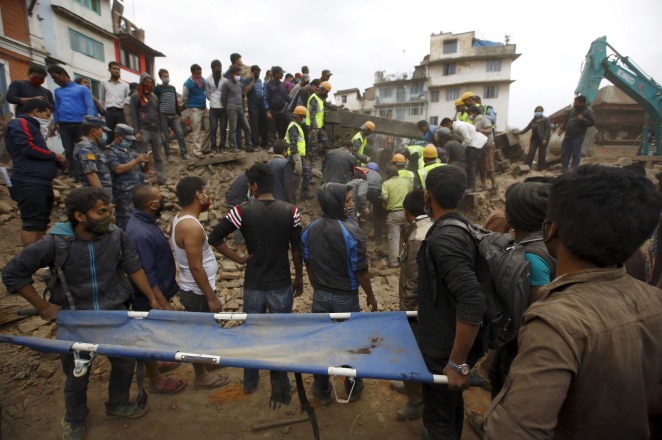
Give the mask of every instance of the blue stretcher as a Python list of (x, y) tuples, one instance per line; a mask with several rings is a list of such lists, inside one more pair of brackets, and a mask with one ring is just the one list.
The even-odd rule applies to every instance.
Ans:
[[(303, 410), (308, 412), (317, 439), (318, 435), (314, 412), (308, 404), (301, 379), (301, 373), (389, 380), (415, 381), (433, 383), (447, 383), (447, 376), (433, 375), (428, 371), (411, 330), (406, 312), (354, 313), (255, 314), (233, 313), (199, 313), (155, 310), (148, 312), (102, 311), (62, 311), (57, 314), (57, 339), (49, 339), (0, 334), (0, 342), (25, 346), (42, 352), (73, 353), (75, 358), (75, 376), (85, 375), (91, 359), (79, 356), (81, 352), (104, 355), (137, 359), (217, 364), (232, 367), (294, 372)], [(229, 327), (222, 326), (223, 321), (239, 321), (240, 325)]]

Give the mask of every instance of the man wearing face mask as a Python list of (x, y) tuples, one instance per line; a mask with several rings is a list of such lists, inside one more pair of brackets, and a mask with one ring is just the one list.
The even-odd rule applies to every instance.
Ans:
[[(146, 152), (149, 144), (154, 160), (154, 165), (159, 184), (164, 184), (166, 181), (164, 174), (164, 167), (161, 156), (162, 143), (164, 139), (164, 135), (161, 131), (161, 124), (159, 112), (159, 104), (158, 99), (153, 92), (154, 84), (153, 78), (147, 73), (143, 72), (140, 77), (140, 85), (137, 93), (131, 96), (132, 121), (136, 139), (139, 141), (139, 152)], [(173, 162), (174, 160), (170, 154), (169, 146), (165, 150), (168, 162)]]
[(159, 101), (159, 112), (160, 116), (161, 130), (166, 139), (165, 144), (168, 149), (170, 146), (167, 140), (169, 137), (169, 129), (171, 129), (177, 139), (180, 150), (180, 157), (185, 160), (189, 159), (186, 143), (181, 124), (181, 110), (178, 104), (178, 99), (177, 92), (174, 86), (170, 85), (170, 81), (169, 72), (165, 69), (160, 69), (158, 73), (160, 79), (162, 83), (155, 87), (154, 92)]
[(327, 81), (323, 81), (315, 91), (309, 97), (306, 105), (308, 112), (305, 122), (308, 134), (307, 143), (307, 152), (309, 164), (312, 170), (315, 164), (317, 156), (324, 147), (329, 138), (323, 130), (324, 124), (324, 111), (325, 105), (329, 105), (325, 101), (331, 89), (331, 84)]
[(81, 129), (82, 135), (81, 141), (76, 144), (73, 154), (76, 163), (76, 167), (79, 172), (78, 178), (84, 186), (89, 186), (99, 188), (106, 191), (112, 199), (113, 192), (112, 187), (112, 178), (102, 146), (106, 144), (108, 138), (107, 134), (110, 130), (105, 125), (104, 119), (96, 117), (86, 116), (83, 122)]
[[(178, 295), (181, 302), (186, 310), (192, 312), (214, 313), (222, 311), (222, 305), (216, 293), (216, 275), (218, 271), (218, 264), (215, 256), (208, 242), (208, 238), (204, 228), (198, 219), (201, 213), (209, 210), (212, 205), (213, 201), (208, 192), (205, 181), (197, 176), (188, 176), (181, 179), (176, 186), (176, 193), (178, 202), (182, 209), (174, 218), (171, 229), (171, 241), (174, 251), (176, 263), (180, 270), (179, 287)], [(229, 381), (228, 377), (209, 373), (204, 365), (195, 363), (193, 367), (195, 373), (194, 388), (199, 389), (217, 388), (226, 385)]]
[(23, 105), (22, 113), (15, 119), (10, 120), (7, 124), (5, 135), (7, 151), (11, 155), (13, 163), (13, 169), (10, 192), (12, 198), (18, 205), (22, 220), (21, 241), (24, 247), (37, 241), (44, 235), (48, 225), (54, 201), (52, 181), (57, 176), (57, 167), (66, 165), (66, 158), (49, 150), (45, 140), (41, 133), (38, 118), (49, 119), (52, 107), (44, 100), (34, 98)]
[(283, 75), (283, 69), (279, 66), (273, 66), (271, 70), (272, 72), (272, 80), (265, 84), (264, 97), (265, 107), (267, 111), (266, 116), (269, 121), (273, 121), (273, 125), (277, 133), (278, 139), (284, 139), (289, 121), (289, 116), (285, 109), (291, 99), (282, 81)]
[(205, 141), (202, 134), (203, 126), (208, 131), (209, 120), (206, 106), (205, 81), (202, 75), (202, 68), (197, 64), (190, 66), (191, 77), (185, 81), (182, 91), (182, 101), (185, 106), (190, 109), (192, 122), (194, 149), (194, 154), (196, 158), (202, 158)]
[(243, 102), (244, 96), (244, 88), (241, 81), (240, 68), (233, 65), (229, 70), (231, 75), (229, 80), (222, 85), (221, 92), (221, 101), (223, 106), (226, 110), (228, 118), (229, 130), (228, 136), (231, 149), (235, 153), (240, 145), (237, 137), (237, 131), (243, 128), (244, 133), (248, 133), (248, 137), (245, 139), (245, 143), (249, 146), (246, 151), (254, 151), (250, 132), (250, 128), (246, 119)]
[[(361, 312), (358, 291), (359, 286), (365, 291), (367, 304), (371, 311), (376, 311), (378, 306), (372, 290), (366, 248), (366, 240), (357, 222), (350, 218), (354, 208), (348, 185), (332, 182), (322, 185), (316, 194), (322, 210), (322, 218), (316, 220), (307, 227), (301, 237), (304, 259), (309, 277), (314, 290), (313, 295), (312, 313)], [(315, 375), (312, 391), (321, 406), (325, 406), (331, 403), (331, 388), (328, 375)], [(347, 394), (353, 389), (350, 400), (355, 402), (360, 396), (364, 387), (362, 379), (357, 379), (353, 386), (351, 380), (345, 379), (345, 387)]]
[[(168, 309), (172, 308), (169, 302), (179, 289), (176, 280), (176, 267), (171, 248), (169, 244), (157, 222), (165, 205), (165, 199), (157, 187), (147, 184), (135, 187), (132, 192), (132, 203), (135, 208), (126, 228), (126, 234), (131, 239), (137, 250), (150, 285), (157, 296), (163, 297)], [(183, 390), (187, 386), (184, 382), (175, 378), (163, 376), (156, 361), (145, 361), (145, 368), (149, 383), (151, 393), (174, 394)], [(149, 312), (152, 308), (149, 299), (133, 284), (133, 299), (131, 305), (132, 311)]]
[(46, 69), (42, 66), (33, 64), (28, 68), (28, 80), (16, 80), (11, 82), (7, 90), (7, 94), (6, 98), (8, 102), (15, 105), (15, 113), (18, 118), (24, 111), (24, 105), (32, 99), (40, 99), (48, 103), (53, 108), (55, 104), (52, 92), (43, 86), (47, 73)]
[(529, 149), (526, 161), (527, 165), (531, 168), (537, 151), (538, 151), (538, 171), (544, 171), (546, 164), (546, 155), (547, 147), (551, 134), (551, 123), (549, 119), (543, 115), (544, 110), (542, 106), (537, 106), (534, 111), (534, 117), (524, 129), (520, 131), (516, 130), (513, 132), (517, 135), (522, 135), (530, 130), (532, 131)]
[(130, 149), (135, 138), (133, 128), (125, 124), (116, 124), (113, 142), (104, 151), (108, 167), (112, 173), (113, 197), (117, 224), (121, 229), (125, 230), (133, 209), (131, 191), (138, 186), (144, 183), (144, 178), (142, 173), (148, 171), (147, 166), (151, 160), (148, 154), (140, 154)]
[[(8, 263), (3, 270), (3, 280), (9, 292), (20, 294), (35, 308), (44, 320), (54, 320), (61, 308), (73, 310), (114, 310), (127, 312), (126, 305), (133, 295), (129, 280), (135, 284), (148, 300), (151, 307), (160, 309), (169, 307), (162, 295), (157, 295), (151, 288), (134, 245), (123, 231), (111, 224), (112, 218), (111, 198), (107, 193), (97, 188), (84, 187), (72, 190), (64, 201), (68, 222), (56, 223), (47, 236), (26, 249)], [(81, 439), (85, 437), (85, 419), (89, 411), (87, 404), (87, 390), (90, 374), (96, 370), (91, 366), (82, 377), (74, 377), (74, 354), (62, 354), (61, 361), (66, 381), (64, 385), (65, 414), (62, 423), (63, 439)], [(113, 369), (109, 377), (108, 398), (104, 406), (107, 417), (133, 419), (143, 416), (149, 409), (128, 401), (136, 361), (128, 358), (108, 357)], [(39, 267), (61, 265), (51, 292), (50, 303), (34, 289), (32, 275)], [(66, 255), (59, 258), (55, 248), (63, 248)]]
[(566, 132), (562, 144), (562, 173), (565, 173), (568, 169), (572, 158), (572, 168), (576, 169), (580, 163), (582, 146), (588, 127), (595, 125), (595, 117), (592, 111), (587, 105), (586, 97), (580, 95), (575, 98), (571, 109), (566, 118), (564, 125), (561, 127), (560, 132)]

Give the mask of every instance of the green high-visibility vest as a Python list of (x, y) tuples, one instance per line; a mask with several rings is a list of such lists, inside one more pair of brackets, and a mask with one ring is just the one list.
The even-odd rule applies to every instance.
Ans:
[(409, 182), (410, 190), (413, 189), (414, 183), (414, 179), (415, 177), (413, 172), (403, 169), (402, 169), (398, 171), (398, 173), (399, 177), (404, 179), (408, 181)]
[(424, 189), (426, 188), (425, 184), (425, 180), (429, 172), (433, 169), (443, 165), (443, 164), (439, 162), (435, 162), (433, 163), (425, 166), (419, 169), (418, 173), (420, 180), (422, 184), (422, 188)]
[(352, 144), (353, 144), (355, 140), (359, 140), (361, 141), (361, 145), (358, 151), (358, 155), (363, 155), (363, 152), (365, 147), (367, 143), (367, 138), (363, 136), (362, 132), (359, 131), (359, 132), (355, 134), (351, 140)]
[(425, 164), (423, 155), (424, 147), (420, 145), (411, 145), (406, 147), (409, 151), (411, 156), (412, 155), (418, 152), (419, 156), (418, 163), (418, 168), (422, 168)]
[(292, 126), (296, 126), (298, 132), (297, 147), (298, 154), (302, 157), (306, 157), (306, 143), (304, 133), (300, 125), (296, 122), (292, 121), (289, 125), (286, 132), (285, 138), (284, 138), (288, 145), (289, 146), (288, 151), (288, 155), (292, 155), (291, 148), (289, 131)]
[(312, 99), (316, 99), (318, 106), (318, 110), (315, 116), (316, 121), (318, 129), (324, 127), (324, 102), (316, 93), (312, 93), (308, 100), (307, 105), (308, 113), (306, 117), (306, 125), (309, 126), (311, 125), (310, 112), (310, 104)]

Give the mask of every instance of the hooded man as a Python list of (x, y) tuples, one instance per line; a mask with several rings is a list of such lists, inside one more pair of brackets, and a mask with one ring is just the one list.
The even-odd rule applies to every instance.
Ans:
[[(153, 93), (154, 87), (154, 80), (148, 73), (143, 72), (140, 77), (140, 85), (137, 92), (130, 99), (133, 127), (135, 131), (135, 136), (139, 143), (139, 152), (146, 153), (148, 144), (150, 144), (159, 185), (165, 183), (164, 168), (161, 156), (162, 142), (163, 136), (161, 130), (159, 110), (159, 102), (157, 96)], [(172, 156), (167, 156), (169, 163), (173, 161)]]
[[(331, 182), (322, 185), (317, 192), (318, 201), (322, 210), (322, 217), (311, 223), (302, 234), (302, 243), (304, 260), (313, 289), (312, 313), (360, 312), (358, 289), (360, 285), (366, 294), (367, 303), (373, 312), (377, 310), (377, 302), (373, 294), (368, 269), (368, 263), (365, 238), (358, 224), (350, 218), (354, 208), (349, 189), (346, 185)], [(331, 402), (331, 389), (328, 376), (315, 375), (312, 392), (323, 407)], [(353, 380), (345, 379), (345, 388), (348, 394), (352, 391), (350, 400), (354, 401), (359, 398), (363, 389), (362, 379)]]

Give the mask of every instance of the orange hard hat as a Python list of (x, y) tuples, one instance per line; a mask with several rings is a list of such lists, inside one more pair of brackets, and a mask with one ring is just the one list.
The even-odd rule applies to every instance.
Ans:
[(331, 88), (331, 84), (327, 81), (324, 81), (320, 83), (320, 87), (322, 87), (328, 92), (330, 92), (332, 87)]
[(296, 106), (293, 112), (293, 114), (298, 115), (306, 116), (308, 112), (305, 106), (299, 105), (297, 106)]
[(426, 158), (438, 158), (438, 152), (436, 148), (433, 144), (429, 144), (427, 145), (426, 145), (423, 151), (423, 157)]
[(396, 164), (402, 164), (406, 163), (406, 159), (404, 155), (397, 153), (399, 154), (395, 154), (392, 159), (392, 162)]
[(362, 129), (364, 127), (373, 132), (375, 131), (375, 124), (371, 121), (366, 121), (363, 125)]

